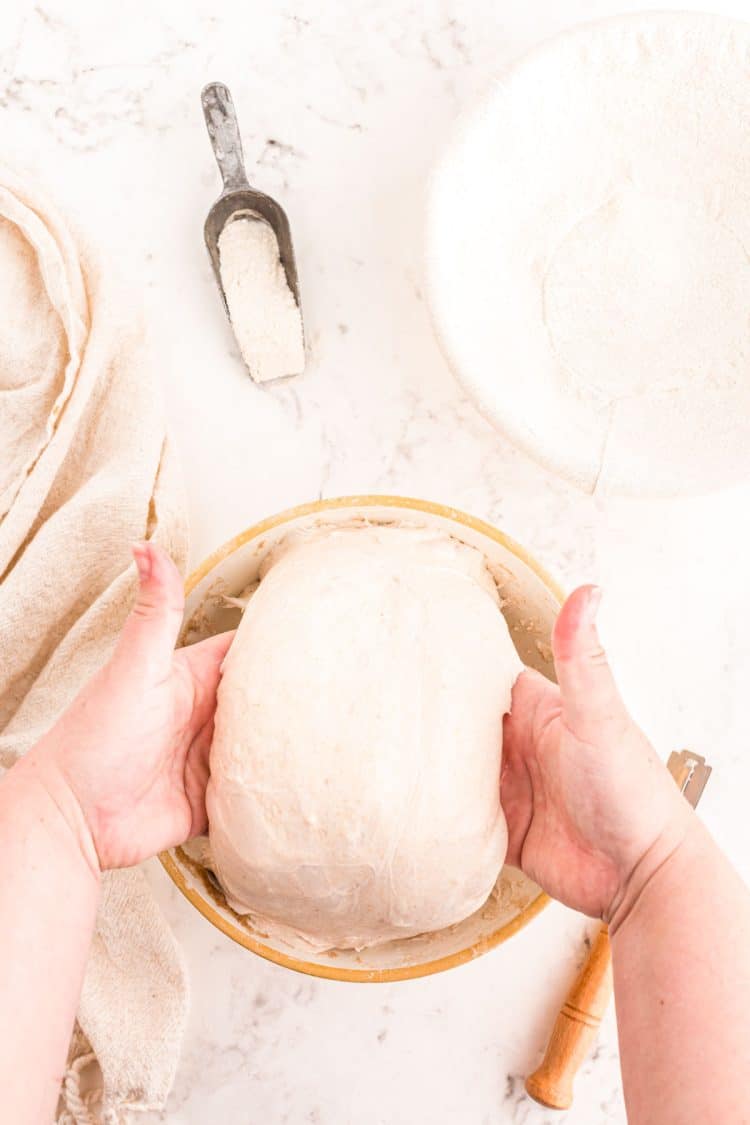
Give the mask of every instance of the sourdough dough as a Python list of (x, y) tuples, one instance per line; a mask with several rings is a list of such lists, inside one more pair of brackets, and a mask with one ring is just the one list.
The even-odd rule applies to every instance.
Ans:
[(288, 940), (308, 948), (359, 948), (455, 924), (481, 906), (493, 888), (505, 856), (508, 834), (498, 797), (503, 715), (510, 707), (511, 689), (521, 666), (502, 613), (497, 589), (480, 552), (440, 533), (395, 525), (316, 530), (289, 538), (272, 554), (245, 612), (226, 662), (219, 694), (207, 800), (213, 865), (232, 906), (281, 931)]
[(638, 15), (586, 25), (543, 44), (500, 77), (481, 105), (464, 119), (433, 178), (428, 211), (428, 287), (437, 329), (451, 364), (490, 415), (517, 444), (588, 491), (670, 494), (704, 491), (750, 475), (750, 157), (745, 124), (750, 114), (750, 25), (717, 17), (683, 13)]

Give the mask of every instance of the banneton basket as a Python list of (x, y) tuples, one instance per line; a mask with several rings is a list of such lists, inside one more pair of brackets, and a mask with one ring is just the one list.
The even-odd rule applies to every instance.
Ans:
[[(563, 595), (556, 583), (518, 544), (490, 525), (454, 509), (426, 501), (391, 496), (355, 496), (311, 503), (271, 517), (238, 535), (212, 554), (187, 580), (183, 643), (190, 643), (237, 625), (240, 611), (226, 604), (226, 596), (237, 596), (256, 580), (262, 559), (276, 543), (294, 529), (359, 522), (437, 528), (483, 552), (503, 598), (503, 611), (522, 661), (554, 680), (550, 643), (552, 627)], [(516, 869), (505, 867), (486, 905), (462, 922), (430, 934), (394, 941), (364, 951), (340, 950), (303, 954), (264, 932), (263, 925), (230, 909), (213, 875), (199, 862), (200, 849), (188, 848), (177, 847), (161, 855), (161, 862), (178, 889), (215, 927), (247, 949), (275, 963), (309, 975), (352, 982), (384, 982), (415, 978), (448, 969), (476, 958), (522, 929), (548, 902), (547, 895)]]

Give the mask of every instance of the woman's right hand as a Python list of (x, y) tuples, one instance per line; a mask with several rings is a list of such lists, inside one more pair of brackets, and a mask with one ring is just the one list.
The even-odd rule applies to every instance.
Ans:
[(582, 587), (573, 593), (562, 608), (553, 633), (553, 651), (559, 688), (532, 670), (523, 671), (514, 688), (511, 711), (505, 718), (501, 799), (509, 827), (508, 863), (519, 867), (552, 896), (587, 915), (604, 918), (614, 929), (622, 922), (653, 873), (677, 851), (698, 821), (664, 766), (622, 702), (598, 636), (595, 620), (601, 593), (597, 587)]

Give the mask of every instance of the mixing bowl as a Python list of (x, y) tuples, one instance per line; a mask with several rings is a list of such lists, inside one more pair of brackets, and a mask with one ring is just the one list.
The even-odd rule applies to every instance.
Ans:
[[(437, 528), (483, 552), (502, 596), (504, 614), (523, 663), (554, 679), (550, 645), (551, 629), (563, 595), (556, 584), (524, 549), (494, 527), (454, 509), (426, 501), (391, 496), (355, 496), (311, 503), (273, 516), (236, 536), (213, 554), (188, 578), (182, 643), (190, 643), (237, 625), (240, 611), (225, 600), (246, 590), (257, 578), (261, 562), (269, 550), (293, 529), (361, 522)], [(161, 862), (178, 889), (215, 927), (247, 949), (282, 966), (315, 976), (354, 982), (392, 981), (419, 977), (453, 967), (481, 955), (524, 927), (547, 904), (547, 895), (516, 869), (504, 868), (487, 903), (466, 920), (437, 932), (391, 942), (362, 951), (340, 950), (303, 954), (264, 932), (262, 924), (229, 908), (214, 875), (201, 863), (201, 844), (195, 842), (162, 854)]]

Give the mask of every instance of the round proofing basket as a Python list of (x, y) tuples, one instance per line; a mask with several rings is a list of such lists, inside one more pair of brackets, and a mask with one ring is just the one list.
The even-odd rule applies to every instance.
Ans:
[[(503, 599), (503, 611), (521, 659), (551, 679), (555, 678), (549, 645), (553, 623), (563, 596), (557, 584), (523, 548), (491, 525), (443, 505), (403, 497), (355, 496), (309, 503), (274, 516), (243, 532), (214, 552), (187, 580), (185, 621), (181, 643), (191, 643), (238, 624), (239, 610), (226, 604), (226, 598), (238, 595), (256, 580), (261, 562), (271, 548), (291, 530), (362, 522), (436, 528), (482, 551)], [(464, 921), (435, 933), (392, 942), (361, 951), (340, 950), (303, 954), (264, 932), (262, 923), (232, 911), (212, 874), (202, 865), (200, 842), (166, 851), (159, 857), (170, 878), (185, 897), (212, 924), (243, 947), (274, 963), (309, 975), (352, 982), (384, 982), (416, 978), (451, 968), (476, 958), (523, 928), (548, 902), (547, 896), (516, 869), (504, 868), (486, 905)]]
[(750, 328), (746, 311), (750, 300), (750, 160), (747, 155), (747, 122), (750, 115), (750, 23), (710, 12), (637, 12), (582, 24), (544, 41), (499, 73), (479, 103), (462, 114), (429, 180), (426, 198), (425, 291), (440, 345), (449, 364), (484, 415), (516, 446), (587, 493), (658, 497), (685, 496), (726, 488), (750, 477)]

